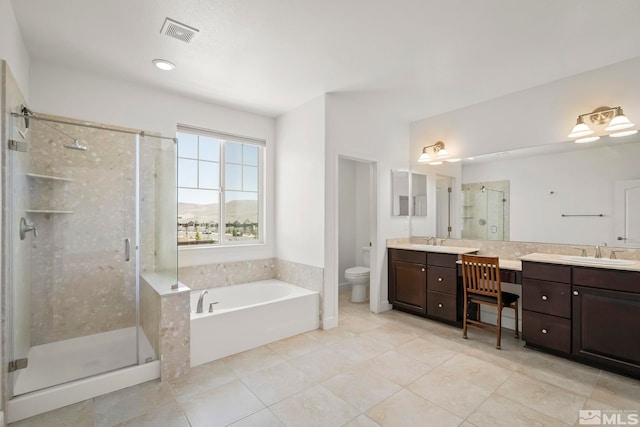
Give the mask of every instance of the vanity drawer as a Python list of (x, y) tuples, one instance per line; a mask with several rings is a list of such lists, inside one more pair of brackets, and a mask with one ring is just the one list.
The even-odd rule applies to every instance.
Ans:
[(427, 294), (427, 315), (433, 317), (453, 322), (457, 321), (457, 300), (455, 296), (438, 292), (433, 292), (429, 291)]
[(457, 285), (457, 278), (456, 269), (451, 268), (428, 266), (427, 269), (427, 291), (433, 291), (456, 295)]
[(523, 309), (567, 318), (571, 318), (571, 286), (568, 284), (554, 282), (550, 282), (527, 278), (524, 278), (522, 285), (522, 305)]
[(565, 265), (546, 264), (544, 263), (522, 261), (522, 277), (556, 282), (569, 283), (571, 282), (571, 266)]
[(574, 267), (573, 272), (573, 284), (589, 287), (628, 292), (640, 293), (640, 273), (631, 271), (624, 271), (612, 269), (593, 268), (583, 267)]
[(571, 320), (549, 315), (523, 310), (522, 328), (523, 332), (523, 339), (529, 344), (565, 353), (571, 353)]
[(389, 257), (392, 262), (398, 261), (402, 261), (412, 263), (422, 264), (426, 264), (426, 252), (420, 251), (407, 250), (397, 249), (389, 249)]
[(458, 255), (454, 254), (437, 253), (429, 252), (427, 258), (427, 264), (431, 266), (438, 266), (452, 268), (456, 268), (456, 263), (459, 257)]

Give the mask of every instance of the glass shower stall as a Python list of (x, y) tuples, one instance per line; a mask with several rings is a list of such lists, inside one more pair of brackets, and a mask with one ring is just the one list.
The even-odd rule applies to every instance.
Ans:
[(171, 213), (171, 204), (162, 204), (161, 179), (175, 154), (174, 143), (131, 130), (88, 123), (71, 119), (34, 114), (25, 109), (8, 120), (9, 147), (6, 151), (3, 196), (6, 205), (3, 220), (4, 250), (8, 281), (5, 291), (7, 356), (9, 364), (8, 390), (10, 398), (89, 377), (157, 360), (159, 356), (141, 322), (140, 291), (140, 274), (161, 269), (175, 275), (176, 263), (159, 263), (159, 247), (172, 239), (175, 246), (175, 234), (165, 236), (157, 229), (162, 220), (161, 209), (168, 209), (175, 228), (175, 209)]

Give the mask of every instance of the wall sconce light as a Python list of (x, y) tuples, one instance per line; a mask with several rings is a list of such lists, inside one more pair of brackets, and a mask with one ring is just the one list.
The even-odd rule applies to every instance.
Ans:
[[(422, 152), (418, 160), (419, 163), (428, 163), (432, 165), (439, 165), (443, 163), (442, 160), (448, 158), (449, 154), (445, 147), (444, 142), (438, 140), (435, 144), (423, 147)], [(448, 159), (447, 161), (454, 162), (452, 161), (457, 161), (460, 159)]]
[(624, 114), (622, 108), (618, 106), (613, 108), (604, 106), (606, 107), (600, 107), (589, 113), (585, 113), (578, 116), (576, 124), (568, 136), (570, 138), (576, 138), (575, 143), (586, 143), (598, 140), (601, 136), (593, 135), (596, 131), (585, 122), (585, 117), (588, 117), (587, 122), (594, 126), (606, 126), (601, 133), (606, 136), (608, 131), (610, 137), (620, 137), (632, 135), (638, 132), (637, 129), (626, 130), (635, 126)]

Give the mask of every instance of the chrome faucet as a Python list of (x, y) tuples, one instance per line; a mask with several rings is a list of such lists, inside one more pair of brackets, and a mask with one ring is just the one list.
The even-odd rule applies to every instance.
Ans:
[(203, 302), (205, 294), (209, 293), (208, 292), (207, 290), (203, 290), (200, 295), (198, 301), (197, 306), (196, 313), (203, 313)]
[(595, 253), (594, 257), (597, 258), (602, 258), (601, 249), (601, 247), (605, 247), (608, 245), (605, 243), (600, 244), (602, 245), (595, 245)]
[(435, 237), (428, 237), (427, 240), (427, 244), (432, 245), (437, 245), (437, 241)]

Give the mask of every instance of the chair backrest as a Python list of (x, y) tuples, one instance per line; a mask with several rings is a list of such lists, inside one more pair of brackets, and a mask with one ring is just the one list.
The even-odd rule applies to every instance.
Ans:
[(465, 293), (472, 293), (497, 297), (501, 300), (501, 290), (499, 261), (498, 257), (492, 257), (462, 254), (462, 274)]

